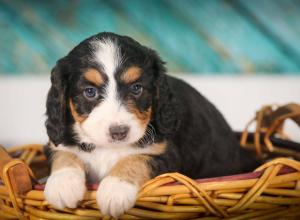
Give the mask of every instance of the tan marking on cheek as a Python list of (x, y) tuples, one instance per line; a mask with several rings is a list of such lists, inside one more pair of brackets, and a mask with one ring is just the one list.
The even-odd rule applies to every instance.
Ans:
[(129, 109), (129, 112), (133, 113), (139, 121), (141, 126), (144, 128), (147, 126), (151, 118), (152, 109), (151, 105), (146, 111), (142, 112), (140, 112), (139, 109), (136, 108), (133, 104), (129, 103), (128, 105)]
[(84, 170), (84, 164), (73, 154), (69, 152), (63, 151), (56, 151), (53, 153), (52, 160), (51, 172), (53, 172), (66, 167), (70, 168), (75, 168), (79, 169)]
[(148, 163), (148, 162), (151, 158), (151, 157), (144, 155), (133, 155), (125, 158), (119, 161), (112, 169), (109, 175), (118, 177), (122, 180), (126, 181), (133, 184), (137, 184), (140, 186), (145, 183), (145, 182), (151, 178), (151, 169)]
[(73, 119), (77, 122), (82, 123), (87, 117), (88, 116), (83, 116), (78, 114), (78, 113), (75, 109), (75, 107), (71, 99), (69, 102), (69, 104), (70, 108)]
[(131, 83), (137, 80), (141, 75), (141, 69), (139, 67), (133, 66), (134, 67), (130, 67), (126, 72), (121, 75), (121, 80), (126, 83), (126, 84)]
[(104, 80), (101, 74), (95, 69), (88, 69), (84, 74), (85, 79), (89, 81), (98, 86), (99, 86), (104, 83)]

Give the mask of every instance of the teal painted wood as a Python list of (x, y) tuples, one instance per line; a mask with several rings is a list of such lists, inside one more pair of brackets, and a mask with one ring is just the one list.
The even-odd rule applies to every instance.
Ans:
[(56, 0), (52, 1), (20, 0), (0, 0), (0, 73), (12, 74), (49, 72), (57, 60), (68, 53), (73, 47), (88, 36), (103, 31), (111, 31), (130, 36), (140, 42), (157, 50), (166, 62), (171, 72), (217, 73), (278, 72), (280, 73), (293, 72), (300, 72), (300, 12), (300, 3), (296, 0), (236, 0), (230, 1), (212, 0), (208, 1), (194, 0), (153, 0), (149, 1), (133, 0), (121, 1), (89, 0), (67, 1)]
[[(272, 39), (268, 38), (250, 22), (245, 17), (240, 15), (238, 11), (233, 8), (231, 3), (229, 2), (213, 0), (209, 1), (188, 1), (174, 0), (169, 2), (171, 7), (178, 11), (181, 16), (190, 23), (190, 26), (195, 25), (194, 30), (199, 31), (202, 35), (206, 36), (207, 43), (214, 47), (217, 52), (224, 54), (224, 58), (234, 63), (238, 66), (238, 72), (254, 72), (258, 71), (267, 72), (282, 72), (282, 70), (290, 72), (294, 72), (299, 69), (299, 65), (291, 60), (272, 42)], [(249, 2), (256, 2), (254, 1), (246, 1)]]
[(5, 42), (5, 45), (4, 43), (0, 43), (0, 66), (1, 68), (6, 70), (9, 72), (13, 72), (15, 64), (14, 63), (12, 59), (7, 59), (10, 57), (14, 57), (13, 50), (9, 49), (14, 47), (14, 39), (17, 39), (17, 37), (13, 30), (11, 29), (6, 21), (7, 19), (7, 14), (4, 12), (2, 7), (0, 7), (0, 24), (1, 30), (7, 30), (5, 31), (1, 31), (1, 42)]
[(202, 37), (197, 34), (194, 30), (187, 26), (185, 22), (177, 17), (165, 4), (164, 1), (142, 1), (136, 0), (130, 2), (133, 4), (129, 4), (125, 1), (117, 2), (116, 0), (114, 5), (119, 4), (124, 12), (131, 21), (136, 23), (136, 26), (149, 34), (152, 39), (156, 39), (160, 43), (161, 47), (160, 48), (165, 51), (169, 51), (170, 55), (174, 57), (173, 59), (181, 65), (179, 66), (184, 66), (186, 71), (191, 72), (198, 72), (200, 68), (205, 72), (231, 72), (235, 70), (233, 63), (227, 63), (213, 50), (207, 44)]
[[(6, 29), (2, 28), (1, 33), (6, 33), (7, 32), (11, 34), (10, 38), (11, 40), (2, 39), (3, 35), (1, 34), (1, 59), (5, 59), (6, 66), (8, 66), (8, 69), (2, 69), (1, 65), (1, 72), (8, 73), (13, 73), (20, 72), (26, 70), (26, 66), (31, 66), (32, 70), (31, 72), (35, 71), (34, 61), (35, 59), (40, 61), (39, 65), (42, 66), (41, 63), (47, 65), (48, 57), (43, 44), (40, 44), (38, 40), (34, 34), (29, 30), (19, 16), (15, 16), (13, 12), (8, 8), (1, 4), (0, 9), (2, 15), (6, 22)], [(6, 48), (3, 51), (7, 51), (7, 53), (2, 53), (2, 48)]]
[[(243, 8), (243, 13), (246, 18), (260, 29), (265, 35), (269, 37), (270, 41), (273, 41), (274, 45), (293, 61), (299, 64), (300, 62), (300, 42), (299, 38), (300, 34), (300, 0), (272, 0), (274, 1), (267, 0), (243, 1), (239, 0), (237, 5)], [(284, 1), (284, 5), (282, 4)]]
[[(121, 15), (115, 15), (113, 9), (106, 4), (106, 1), (98, 1), (90, 0), (88, 1), (81, 1), (72, 7), (73, 13), (68, 13), (69, 9), (65, 11), (63, 10), (57, 15), (57, 8), (67, 8), (63, 6), (64, 1), (58, 1), (45, 7), (44, 3), (39, 1), (29, 7), (27, 3), (23, 1), (17, 1), (8, 5), (15, 10), (10, 11), (13, 17), (16, 16), (21, 18), (24, 23), (31, 23), (31, 18), (21, 13), (17, 15), (17, 11), (26, 11), (26, 13), (30, 12), (31, 16), (35, 17), (38, 21), (34, 26), (32, 30), (39, 39), (33, 39), (37, 42), (41, 40), (48, 41), (43, 43), (50, 46), (52, 48), (44, 48), (44, 52), (49, 50), (56, 53), (54, 57), (50, 52), (48, 54), (52, 59), (49, 61), (50, 65), (46, 71), (43, 67), (41, 70), (49, 72), (57, 59), (67, 54), (67, 52), (82, 40), (91, 35), (103, 31), (111, 31), (133, 36), (139, 41), (141, 41), (153, 48), (157, 48), (159, 47), (150, 41), (146, 35), (141, 32), (136, 30), (134, 26), (126, 21)], [(27, 38), (32, 39), (32, 37), (24, 35), (25, 43), (29, 44), (26, 40)], [(22, 66), (24, 72), (30, 72), (30, 67), (28, 70)], [(63, 14), (66, 16), (59, 16), (59, 14)], [(10, 72), (13, 70), (5, 68)], [(177, 66), (174, 62), (172, 66)], [(14, 59), (6, 59), (10, 61)], [(24, 25), (17, 25), (22, 27)]]

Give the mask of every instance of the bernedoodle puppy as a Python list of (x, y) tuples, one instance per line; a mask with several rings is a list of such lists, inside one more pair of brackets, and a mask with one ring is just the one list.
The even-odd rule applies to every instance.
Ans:
[(73, 49), (69, 54), (58, 61), (51, 74), (51, 86), (47, 99), (47, 117), (46, 126), (49, 139), (49, 143), (46, 147), (51, 165), (51, 174), (48, 179), (45, 188), (45, 196), (48, 202), (57, 208), (75, 208), (78, 202), (82, 200), (86, 190), (86, 181), (99, 182), (100, 186), (97, 192), (97, 201), (102, 213), (117, 217), (133, 206), (140, 186), (152, 177), (168, 172), (179, 172), (193, 178), (218, 176), (238, 173), (250, 170), (256, 166), (256, 161), (247, 153), (240, 148), (234, 134), (218, 110), (206, 99), (193, 88), (183, 81), (166, 74), (164, 63), (155, 51), (142, 45), (128, 37), (106, 32), (97, 34), (85, 40)]

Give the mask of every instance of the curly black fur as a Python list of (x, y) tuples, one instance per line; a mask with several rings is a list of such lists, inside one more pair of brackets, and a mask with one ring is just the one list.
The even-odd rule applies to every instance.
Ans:
[(51, 141), (56, 145), (60, 144), (63, 141), (66, 124), (66, 118), (65, 114), (66, 110), (66, 100), (65, 102), (66, 85), (62, 70), (60, 70), (62, 60), (58, 61), (58, 65), (51, 71), (51, 81), (52, 85), (49, 91), (46, 104), (46, 113), (48, 117), (46, 121), (46, 127), (48, 135)]

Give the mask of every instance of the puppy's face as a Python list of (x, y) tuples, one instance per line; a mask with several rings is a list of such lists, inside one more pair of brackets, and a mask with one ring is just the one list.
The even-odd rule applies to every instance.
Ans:
[(92, 61), (99, 65), (92, 67), (88, 67), (82, 70), (78, 78), (77, 83), (71, 85), (69, 103), (72, 116), (75, 121), (74, 128), (75, 132), (82, 141), (105, 147), (114, 145), (135, 143), (142, 138), (145, 132), (151, 116), (152, 89), (151, 78), (147, 73), (147, 69), (143, 69), (143, 66), (137, 63), (126, 65), (123, 64), (125, 57), (122, 57), (119, 46), (114, 42), (110, 40), (93, 42), (94, 54)]
[(152, 115), (152, 110), (153, 98), (155, 94), (155, 87), (154, 83), (155, 73), (151, 56), (149, 56), (150, 50), (140, 45), (127, 37), (106, 36), (91, 38), (85, 41), (71, 51), (64, 61), (64, 67), (60, 67), (60, 74), (65, 76), (60, 80), (64, 81), (62, 88), (64, 95), (59, 99), (63, 99), (66, 114), (64, 123), (66, 123), (68, 128), (72, 130), (72, 137), (79, 144), (83, 143), (95, 145), (97, 147), (111, 147), (129, 145), (137, 143), (145, 137)]

